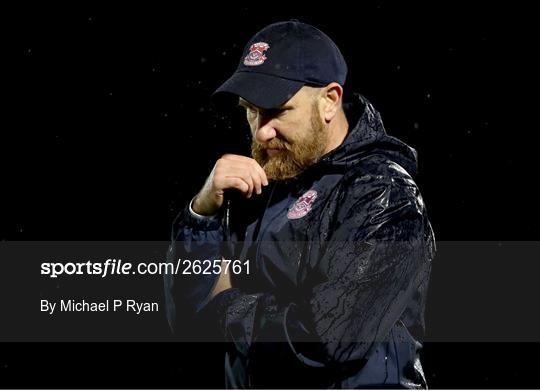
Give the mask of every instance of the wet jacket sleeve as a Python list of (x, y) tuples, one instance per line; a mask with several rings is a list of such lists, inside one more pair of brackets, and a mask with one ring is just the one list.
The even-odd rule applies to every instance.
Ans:
[(284, 348), (303, 364), (312, 367), (340, 367), (352, 363), (361, 363), (375, 341), (383, 340), (400, 317), (415, 293), (418, 283), (429, 274), (430, 256), (426, 242), (430, 237), (431, 228), (425, 216), (422, 201), (414, 182), (402, 178), (358, 177), (341, 183), (338, 198), (333, 200), (332, 222), (327, 227), (329, 235), (309, 261), (311, 269), (300, 288), (305, 294), (290, 302), (283, 303), (272, 293), (245, 294), (234, 288), (220, 293), (208, 306), (210, 312), (217, 314), (222, 332), (227, 339), (233, 342), (237, 352), (246, 357), (256, 353), (255, 342), (285, 341)]
[(186, 335), (186, 328), (192, 320), (190, 317), (194, 317), (208, 302), (210, 293), (217, 280), (217, 275), (213, 273), (206, 274), (191, 272), (194, 260), (220, 260), (220, 246), (222, 239), (221, 215), (207, 217), (198, 215), (191, 210), (191, 201), (178, 215), (173, 224), (171, 242), (167, 254), (167, 261), (175, 266), (180, 262), (179, 273), (164, 275), (165, 297), (166, 310), (169, 324), (174, 333), (180, 335)]

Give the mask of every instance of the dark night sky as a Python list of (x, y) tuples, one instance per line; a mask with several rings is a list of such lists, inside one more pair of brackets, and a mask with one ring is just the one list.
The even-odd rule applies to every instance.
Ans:
[[(194, 5), (175, 7), (149, 3), (139, 6), (127, 5), (115, 8), (43, 6), (4, 10), (0, 15), (4, 39), (3, 74), (5, 80), (2, 127), (2, 217), (0, 221), (0, 239), (9, 241), (32, 240), (168, 240), (171, 220), (188, 199), (197, 192), (218, 155), (247, 146), (247, 128), (239, 111), (230, 115), (216, 111), (209, 101), (210, 93), (235, 70), (245, 42), (259, 29), (275, 21), (293, 18), (315, 25), (332, 37), (341, 49), (350, 68), (346, 90), (362, 92), (381, 113), (388, 132), (418, 149), (420, 172), (417, 177), (438, 241), (538, 241), (538, 218), (535, 125), (525, 117), (538, 109), (528, 102), (533, 90), (533, 32), (530, 10), (479, 2), (472, 8), (466, 3), (363, 1), (359, 6), (280, 6), (268, 3), (259, 7)], [(475, 295), (482, 271), (473, 267), (466, 273), (443, 262), (435, 275), (434, 293), (444, 296), (441, 286), (453, 288), (458, 275), (468, 294)], [(461, 385), (444, 365), (458, 367), (449, 358), (462, 348), (431, 348), (431, 383), (439, 387)], [(495, 386), (500, 361), (490, 361), (491, 369), (477, 376), (469, 373), (470, 386)], [(519, 379), (527, 386), (524, 365), (517, 364), (504, 374), (509, 386)], [(503, 355), (513, 356), (521, 349), (506, 346)], [(483, 285), (497, 297), (498, 283)], [(495, 356), (499, 348), (490, 346), (483, 354)], [(498, 313), (496, 309), (486, 318), (495, 320)], [(534, 283), (524, 270), (523, 281)], [(492, 274), (503, 279), (504, 269)], [(32, 372), (43, 363), (29, 364)]]
[[(533, 175), (533, 147), (528, 134), (533, 127), (523, 121), (520, 89), (532, 82), (526, 79), (524, 67), (529, 66), (531, 33), (520, 11), (478, 5), (477, 10), (464, 6), (378, 2), (364, 2), (356, 10), (344, 9), (339, 17), (328, 18), (323, 10), (299, 8), (280, 12), (239, 7), (217, 9), (210, 13), (206, 6), (178, 9), (161, 6), (126, 7), (119, 9), (77, 9), (46, 7), (4, 13), (12, 54), (7, 58), (9, 94), (7, 117), (3, 125), (5, 167), (9, 167), (5, 205), (9, 218), (2, 221), (0, 237), (7, 240), (42, 239), (167, 239), (169, 222), (179, 206), (197, 190), (217, 156), (245, 137), (246, 127), (239, 114), (224, 122), (212, 109), (208, 95), (234, 71), (248, 37), (268, 23), (294, 16), (322, 28), (338, 43), (350, 66), (347, 90), (364, 93), (381, 113), (389, 133), (406, 141), (419, 151), (420, 171), (418, 178), (438, 240), (532, 240), (538, 236), (526, 226), (532, 215), (538, 216), (538, 207), (527, 202), (527, 184)], [(519, 204), (527, 203), (527, 213)]]

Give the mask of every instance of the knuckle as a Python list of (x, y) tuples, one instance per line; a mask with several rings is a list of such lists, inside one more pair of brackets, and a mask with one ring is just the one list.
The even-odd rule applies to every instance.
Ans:
[(217, 160), (215, 165), (214, 167), (214, 171), (217, 171), (221, 169), (221, 168), (224, 164), (224, 162), (222, 158), (221, 158)]

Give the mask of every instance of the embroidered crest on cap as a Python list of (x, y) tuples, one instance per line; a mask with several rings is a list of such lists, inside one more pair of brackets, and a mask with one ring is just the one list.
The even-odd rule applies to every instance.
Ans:
[(255, 66), (263, 64), (267, 58), (264, 54), (265, 51), (269, 49), (270, 46), (264, 42), (253, 43), (250, 47), (248, 55), (244, 58), (244, 65), (249, 66)]
[(309, 190), (300, 197), (293, 205), (289, 210), (287, 214), (288, 219), (298, 219), (305, 216), (311, 209), (312, 205), (315, 200), (317, 196), (317, 192), (314, 190)]

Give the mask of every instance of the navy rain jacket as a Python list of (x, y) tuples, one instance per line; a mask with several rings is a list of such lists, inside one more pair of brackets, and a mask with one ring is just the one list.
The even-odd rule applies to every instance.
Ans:
[(412, 178), (417, 168), (416, 151), (399, 140), (386, 134), (379, 114), (364, 97), (357, 95), (356, 100), (346, 111), (350, 125), (356, 113), (357, 125), (351, 127), (343, 143), (293, 179), (271, 182), (260, 195), (248, 199), (232, 194), (217, 217), (202, 219), (190, 213), (188, 206), (181, 212), (173, 224), (172, 243), (167, 257), (174, 263), (178, 259), (230, 259), (249, 260), (249, 274), (245, 266), (239, 274), (232, 274), (232, 287), (209, 301), (208, 296), (217, 278), (214, 274), (165, 275), (165, 294), (168, 320), (174, 332), (186, 340), (221, 340), (226, 341), (225, 366), (227, 388), (363, 388), (390, 387), (427, 388), (419, 356), (424, 328), (424, 310), (432, 260), (435, 252), (434, 236), (420, 192)]

